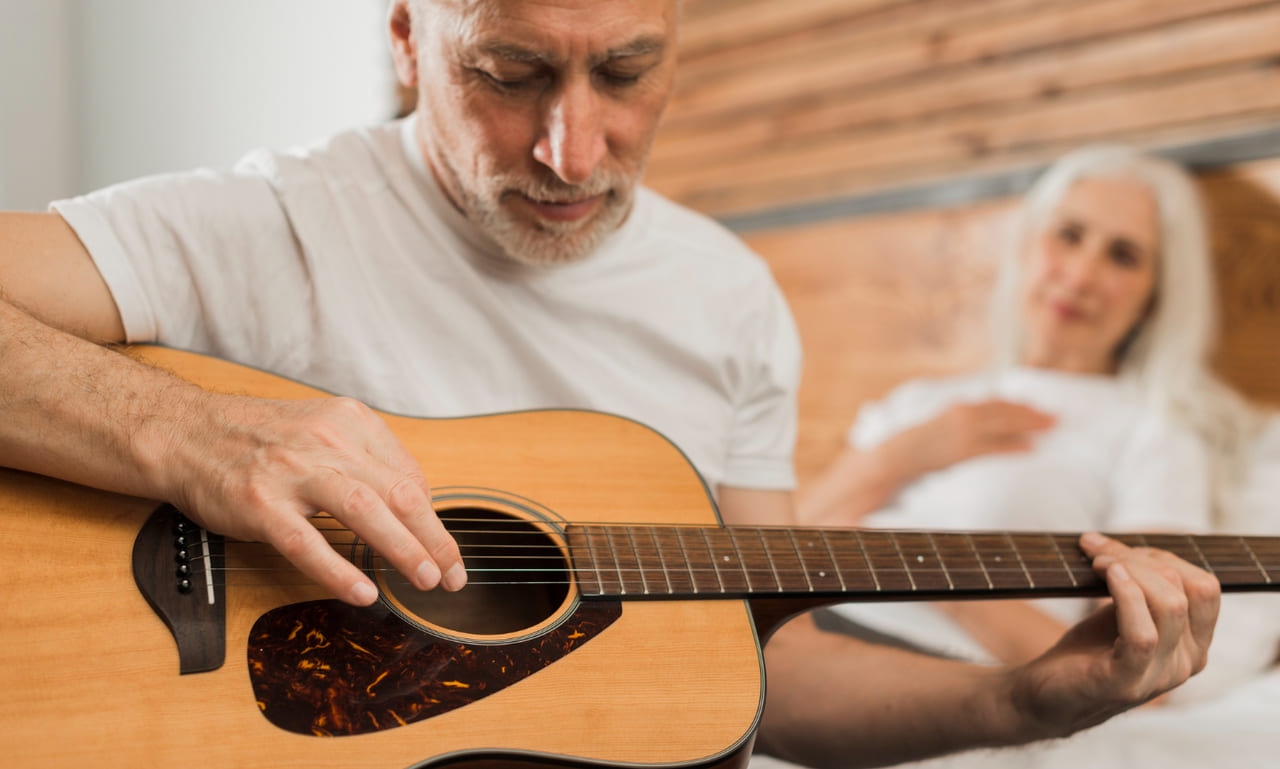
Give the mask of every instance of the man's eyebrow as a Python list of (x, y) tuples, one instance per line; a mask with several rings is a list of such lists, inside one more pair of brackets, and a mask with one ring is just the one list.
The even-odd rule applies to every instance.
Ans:
[[(554, 57), (546, 53), (505, 41), (493, 41), (479, 45), (479, 49), (482, 53), (505, 60), (534, 65), (548, 65), (554, 63)], [(666, 39), (660, 35), (640, 37), (622, 45), (608, 50), (603, 54), (592, 59), (593, 65), (616, 59), (654, 54), (664, 52), (667, 46)]]
[(665, 38), (657, 35), (638, 38), (622, 46), (608, 50), (602, 59), (606, 61), (612, 59), (631, 57), (664, 52), (668, 43)]
[(484, 53), (499, 58), (522, 63), (535, 64), (545, 64), (551, 61), (550, 57), (542, 53), (514, 44), (502, 42), (491, 42), (480, 46), (479, 50)]

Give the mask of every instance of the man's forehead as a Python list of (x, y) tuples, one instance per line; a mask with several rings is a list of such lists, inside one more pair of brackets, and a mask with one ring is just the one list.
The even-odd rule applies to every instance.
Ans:
[(421, 0), (449, 16), (445, 31), (458, 44), (479, 49), (491, 54), (519, 60), (552, 58), (552, 52), (561, 42), (572, 39), (590, 39), (595, 56), (602, 58), (647, 54), (664, 50), (674, 30), (679, 4), (678, 0)]

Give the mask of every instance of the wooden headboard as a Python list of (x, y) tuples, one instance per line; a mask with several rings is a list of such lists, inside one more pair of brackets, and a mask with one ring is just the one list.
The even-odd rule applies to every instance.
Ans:
[[(814, 477), (842, 445), (845, 433), (862, 401), (878, 397), (908, 377), (959, 371), (976, 365), (985, 355), (984, 315), (998, 251), (1012, 223), (1016, 199), (1003, 199), (961, 207), (846, 219), (786, 229), (743, 233), (750, 245), (768, 260), (795, 314), (805, 350), (796, 464), (801, 486)], [(1265, 403), (1280, 404), (1280, 157), (1219, 170), (1200, 178), (1212, 219), (1224, 332), (1217, 363), (1222, 374), (1246, 394)]]

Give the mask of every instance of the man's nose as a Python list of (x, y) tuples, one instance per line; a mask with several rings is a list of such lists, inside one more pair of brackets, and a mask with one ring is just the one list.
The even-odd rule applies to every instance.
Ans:
[(590, 83), (574, 79), (564, 85), (547, 107), (541, 134), (533, 150), (535, 159), (549, 168), (565, 183), (577, 185), (588, 181), (606, 153), (606, 145), (602, 105)]

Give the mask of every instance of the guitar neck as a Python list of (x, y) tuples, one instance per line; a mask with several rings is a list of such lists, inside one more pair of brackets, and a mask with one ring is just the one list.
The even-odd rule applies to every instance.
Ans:
[[(849, 600), (935, 600), (953, 598), (1083, 596), (1106, 594), (1106, 588), (1077, 544), (1078, 535), (1066, 533), (997, 532), (947, 532), (834, 529), (574, 524), (568, 527), (568, 542), (576, 578), (584, 598), (673, 599), (712, 598), (841, 598)], [(1280, 586), (1280, 537), (1251, 537), (1228, 535), (1130, 534), (1114, 536), (1127, 544), (1165, 549), (1217, 576), (1224, 591), (1270, 590)]]

